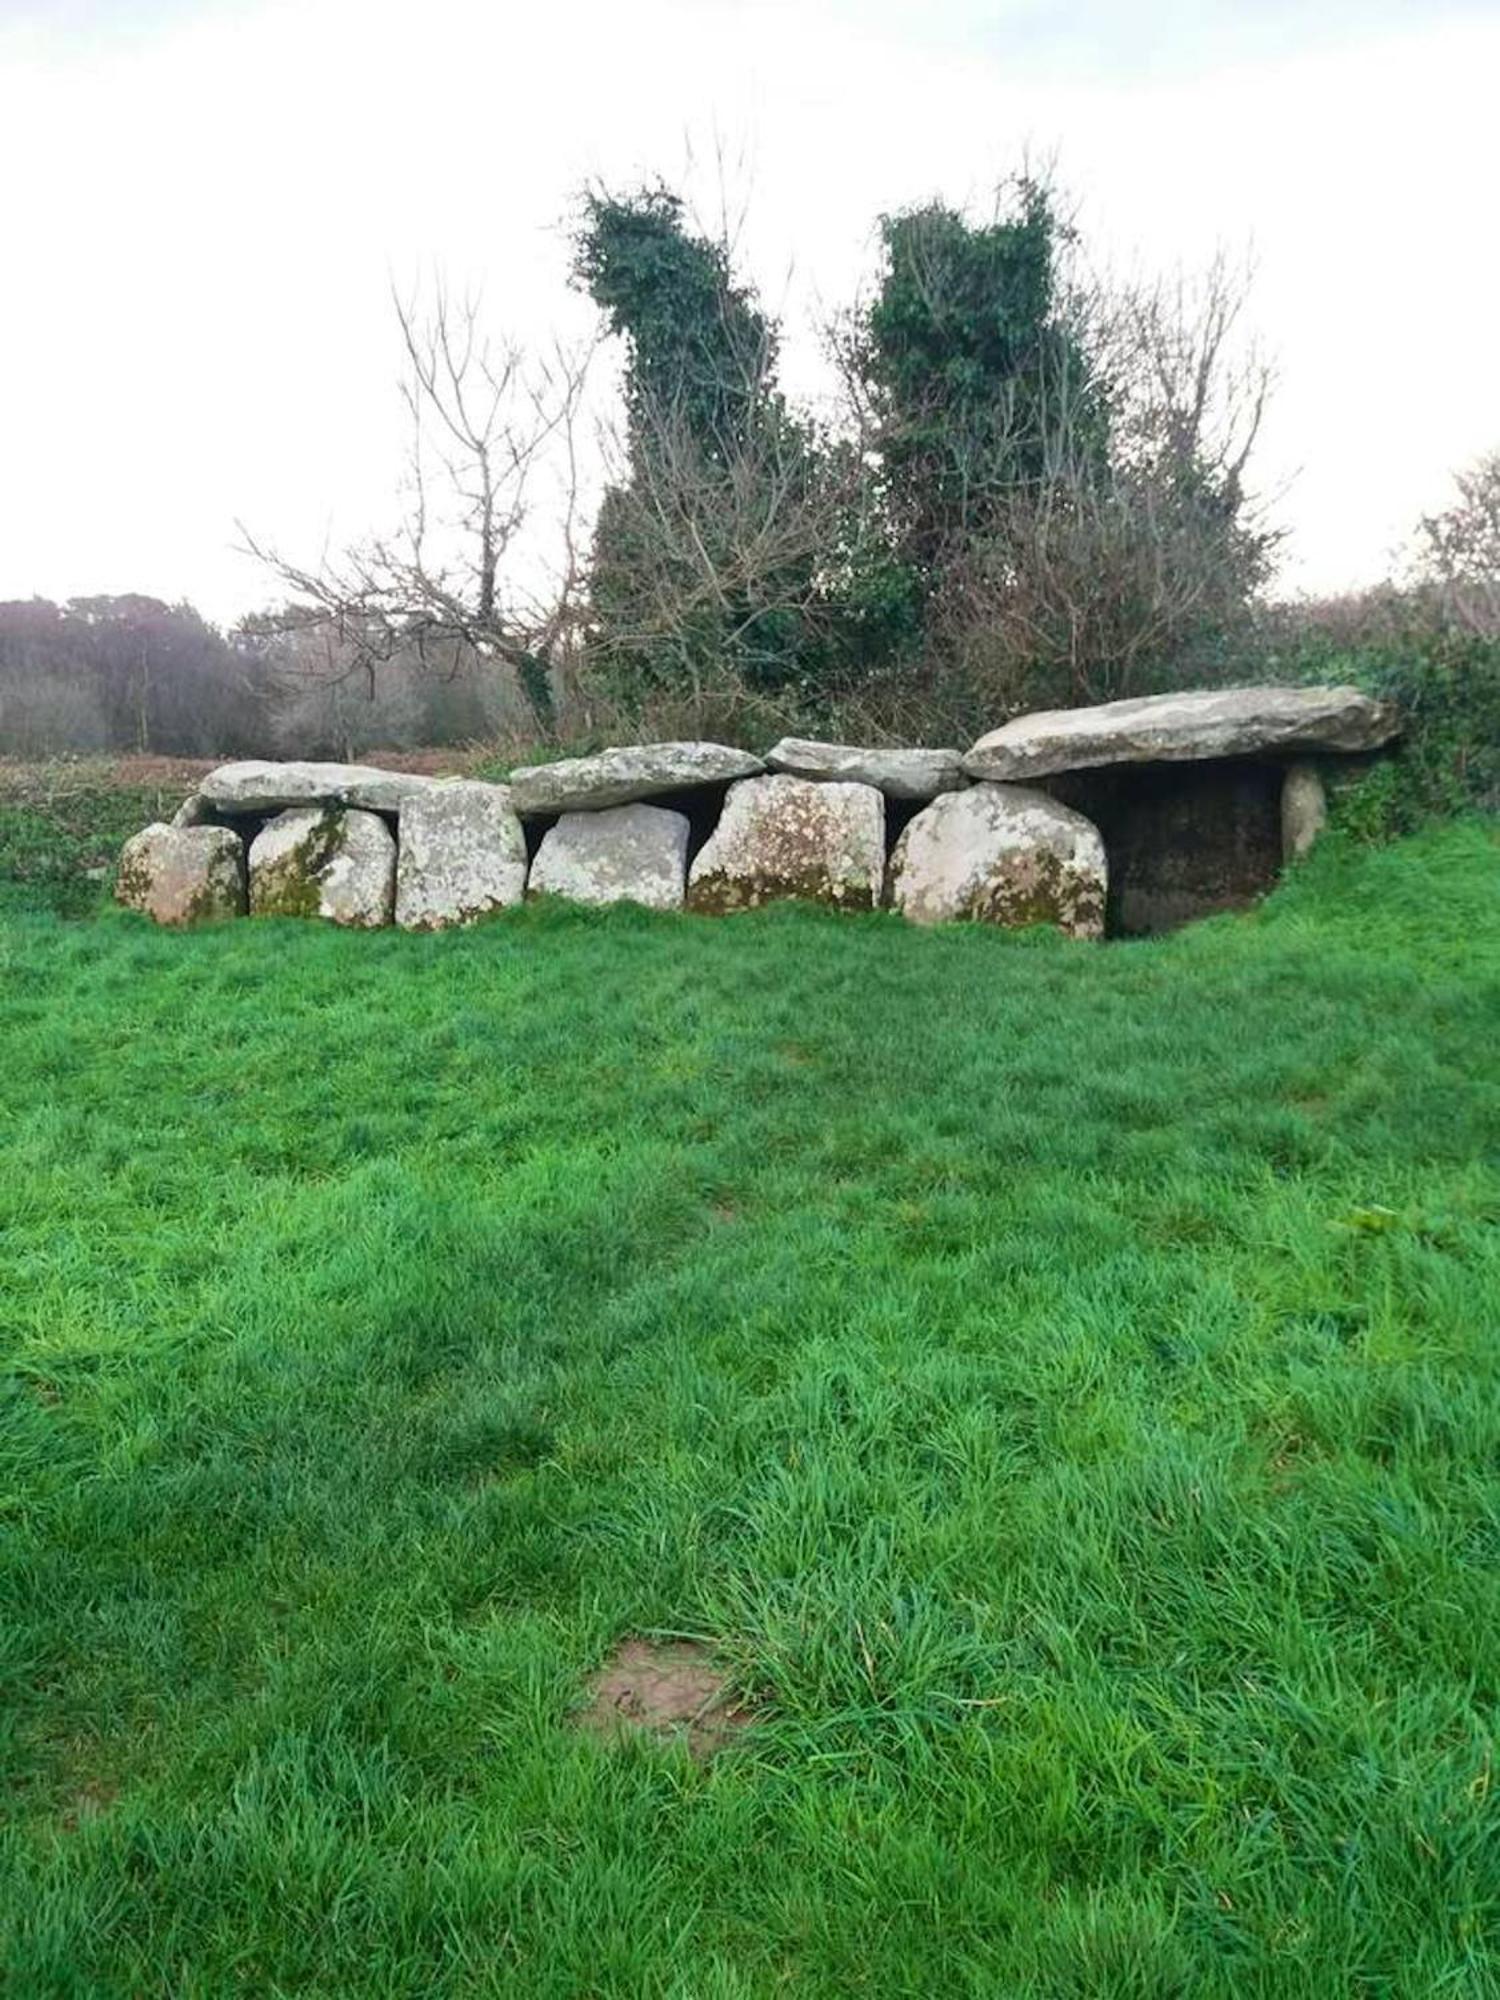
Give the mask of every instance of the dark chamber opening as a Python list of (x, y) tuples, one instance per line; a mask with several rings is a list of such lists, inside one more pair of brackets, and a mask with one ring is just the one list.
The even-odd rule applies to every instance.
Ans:
[(1091, 818), (1104, 838), (1110, 868), (1105, 928), (1109, 936), (1136, 937), (1157, 934), (1207, 915), (1248, 906), (1272, 888), (1282, 867), (1281, 800), (1283, 765), (1262, 759), (1246, 758), (1177, 764), (1157, 763), (1065, 774), (1043, 781), (1038, 787)]

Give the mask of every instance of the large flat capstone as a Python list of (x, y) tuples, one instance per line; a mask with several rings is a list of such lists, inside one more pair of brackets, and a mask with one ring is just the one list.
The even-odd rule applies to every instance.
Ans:
[(401, 810), (395, 898), (395, 921), (406, 929), (436, 929), (470, 922), (523, 900), (527, 878), (527, 856), (524, 830), (512, 807), (507, 786), (453, 779), (438, 781), (407, 798)]
[(629, 901), (662, 911), (683, 906), (691, 823), (684, 814), (639, 802), (622, 806), (564, 815), (544, 836), (532, 866), (530, 884), (533, 893), (550, 893), (590, 905)]
[(391, 923), (395, 889), (396, 843), (382, 819), (375, 813), (322, 806), (288, 809), (269, 821), (256, 836), (249, 851), (249, 899), (251, 915), (315, 916), (338, 924), (369, 928)]
[(861, 747), (785, 736), (766, 754), (767, 769), (822, 781), (841, 780), (872, 785), (888, 797), (905, 800), (926, 800), (966, 785), (961, 756), (956, 749)]
[(848, 909), (873, 909), (881, 895), (884, 864), (884, 798), (874, 787), (857, 783), (811, 781), (781, 773), (746, 779), (731, 787), (717, 828), (695, 858), (689, 874), (688, 907), (712, 915), (749, 908), (782, 898), (806, 899)]
[(1262, 753), (1320, 751), (1355, 753), (1376, 750), (1400, 732), (1396, 710), (1351, 687), (1248, 687), (1169, 694), (1114, 702), (1090, 708), (1040, 712), (1019, 717), (979, 739), (963, 760), (964, 771), (976, 781), (1017, 781), (1120, 764), (1218, 759)]
[(595, 755), (517, 769), (509, 779), (514, 809), (522, 814), (537, 815), (599, 809), (702, 786), (722, 784), (762, 772), (765, 764), (757, 756), (728, 746), (704, 742), (668, 742), (606, 749)]
[(227, 814), (265, 812), (305, 805), (328, 804), (379, 812), (400, 813), (406, 801), (441, 781), (431, 778), (356, 764), (291, 761), (242, 760), (218, 767), (201, 781), (197, 797), (213, 810)]
[(973, 920), (1013, 927), (1050, 922), (1074, 937), (1098, 938), (1104, 933), (1108, 865), (1102, 836), (1087, 818), (1040, 792), (1023, 787), (985, 783), (940, 797), (910, 820), (896, 843), (890, 867), (890, 901), (907, 918), (920, 924)]
[(179, 827), (153, 822), (125, 843), (116, 881), (117, 900), (163, 924), (182, 926), (242, 915), (246, 904), (245, 857), (243, 842), (237, 833), (224, 827)]

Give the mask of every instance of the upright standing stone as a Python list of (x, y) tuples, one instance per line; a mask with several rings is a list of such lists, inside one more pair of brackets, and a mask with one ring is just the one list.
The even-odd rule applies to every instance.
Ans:
[(1089, 819), (1036, 790), (1012, 785), (984, 784), (941, 796), (911, 819), (896, 843), (890, 870), (890, 900), (907, 918), (922, 925), (972, 919), (1010, 927), (1049, 922), (1075, 937), (1096, 938), (1103, 935), (1108, 868), (1103, 840)]
[(1300, 761), (1288, 765), (1283, 778), (1281, 796), (1281, 822), (1283, 859), (1288, 861), (1300, 859), (1310, 851), (1326, 825), (1327, 801), (1323, 779), (1316, 765), (1310, 762)]
[(246, 901), (244, 845), (239, 835), (230, 829), (208, 826), (177, 827), (154, 822), (127, 841), (122, 851), (116, 886), (117, 900), (163, 924), (182, 926), (243, 915)]
[(433, 929), (468, 923), (524, 899), (527, 876), (527, 855), (523, 827), (511, 807), (508, 787), (472, 781), (446, 779), (406, 798), (400, 814), (395, 906), (396, 924), (409, 929)]
[(544, 836), (532, 867), (530, 887), (533, 893), (551, 893), (589, 905), (628, 901), (659, 910), (680, 909), (684, 897), (690, 824), (686, 815), (640, 802), (612, 808), (564, 815)]
[(718, 827), (696, 857), (690, 872), (687, 903), (692, 910), (718, 915), (784, 898), (806, 899), (849, 909), (872, 909), (880, 898), (884, 865), (884, 798), (867, 784), (815, 781), (779, 774), (745, 779), (730, 788)]
[(268, 822), (251, 844), (249, 859), (251, 914), (260, 915), (316, 916), (349, 927), (375, 927), (391, 923), (394, 906), (396, 843), (382, 819), (374, 813), (330, 807), (300, 807), (287, 810)]

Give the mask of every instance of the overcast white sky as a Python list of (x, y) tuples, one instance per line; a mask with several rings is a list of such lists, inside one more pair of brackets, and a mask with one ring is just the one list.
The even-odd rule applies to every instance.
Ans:
[(748, 273), (787, 314), (786, 375), (796, 390), (822, 387), (815, 322), (871, 269), (874, 216), (932, 196), (981, 204), (1026, 150), (1055, 157), (1092, 245), (1112, 264), (1202, 262), (1219, 243), (1258, 253), (1254, 319), (1282, 374), (1262, 463), (1292, 534), (1287, 587), (1334, 588), (1374, 578), (1419, 511), (1444, 501), (1449, 473), (1500, 437), (1500, 0), (1136, 0), (404, 0), (0, 0), (0, 184), (5, 188), (5, 296), (0, 311), (0, 597), (140, 589), (230, 617), (268, 598), (265, 576), (234, 549), (237, 516), (299, 552), (387, 518), (401, 451), (389, 282), (440, 262), (454, 282), (483, 284), (490, 320), (524, 335), (588, 321), (565, 281), (570, 198), (591, 175), (617, 184), (711, 160), (716, 143), (746, 167)]

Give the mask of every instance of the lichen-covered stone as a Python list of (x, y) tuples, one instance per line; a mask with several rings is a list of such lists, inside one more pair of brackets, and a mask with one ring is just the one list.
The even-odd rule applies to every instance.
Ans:
[(514, 810), (531, 816), (599, 809), (707, 785), (718, 785), (761, 772), (765, 768), (760, 758), (738, 749), (706, 742), (682, 741), (609, 748), (595, 755), (515, 770), (509, 778)]
[(286, 810), (268, 822), (252, 842), (249, 857), (249, 902), (252, 916), (310, 916), (353, 927), (376, 927), (391, 923), (394, 906), (396, 843), (383, 820), (373, 813), (325, 807), (303, 807)]
[(897, 840), (890, 867), (890, 900), (903, 915), (920, 924), (975, 920), (1011, 927), (1050, 922), (1074, 937), (1097, 938), (1103, 934), (1107, 885), (1106, 849), (1098, 830), (1081, 814), (1030, 788), (982, 783), (970, 789), (941, 796), (914, 817)]
[(433, 929), (468, 923), (524, 899), (527, 879), (527, 858), (524, 831), (505, 786), (462, 780), (444, 780), (406, 798), (400, 815), (395, 904), (396, 924), (409, 929)]
[(209, 808), (228, 815), (259, 813), (300, 806), (331, 805), (398, 814), (409, 799), (441, 781), (428, 777), (354, 764), (299, 761), (240, 760), (216, 768), (201, 781), (198, 793)]
[(1174, 762), (1235, 757), (1293, 750), (1364, 752), (1378, 748), (1400, 732), (1399, 712), (1353, 687), (1261, 687), (1180, 692), (1089, 707), (1023, 715), (981, 738), (963, 760), (964, 772), (978, 781), (1018, 781), (1127, 763)]
[(1280, 803), (1282, 851), (1284, 860), (1300, 859), (1310, 851), (1326, 825), (1327, 815), (1327, 797), (1322, 777), (1316, 765), (1310, 762), (1298, 761), (1288, 766), (1283, 778)]
[(127, 841), (122, 851), (116, 886), (117, 900), (163, 924), (182, 926), (243, 915), (246, 903), (244, 845), (239, 835), (228, 828), (201, 826), (181, 827), (154, 822)]
[(622, 806), (564, 815), (544, 836), (532, 867), (530, 885), (532, 893), (551, 893), (590, 905), (629, 901), (654, 909), (679, 909), (684, 901), (690, 824), (685, 815), (641, 802)]
[(959, 750), (897, 747), (864, 747), (785, 737), (766, 754), (767, 769), (825, 781), (840, 780), (873, 785), (889, 798), (924, 801), (966, 785)]
[(689, 875), (687, 906), (702, 913), (723, 914), (783, 898), (806, 899), (848, 909), (872, 909), (880, 898), (884, 865), (884, 799), (879, 791), (865, 784), (815, 781), (782, 774), (749, 778), (731, 786), (718, 827), (694, 860)]

